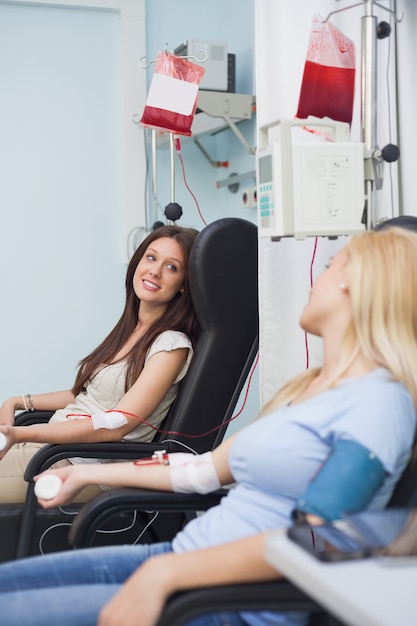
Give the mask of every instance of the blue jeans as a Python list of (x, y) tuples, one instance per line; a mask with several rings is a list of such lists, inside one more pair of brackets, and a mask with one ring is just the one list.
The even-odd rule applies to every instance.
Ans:
[[(118, 591), (129, 576), (146, 560), (152, 556), (172, 549), (170, 543), (159, 543), (150, 545), (120, 546), (71, 551), (18, 560), (0, 565), (0, 621), (3, 626), (45, 626), (45, 624), (59, 624), (59, 626), (95, 626), (101, 609)], [(209, 615), (189, 622), (188, 626), (246, 626), (238, 614)]]

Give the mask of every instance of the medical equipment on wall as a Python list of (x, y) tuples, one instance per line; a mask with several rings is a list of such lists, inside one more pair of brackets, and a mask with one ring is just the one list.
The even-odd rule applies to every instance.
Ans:
[[(278, 120), (259, 129), (259, 147), (257, 153), (257, 198), (259, 235), (273, 238), (292, 237), (299, 239), (316, 235), (333, 237), (351, 234), (364, 230), (362, 219), (364, 207), (364, 147), (362, 143), (349, 142), (349, 127), (348, 123), (310, 117), (305, 120)], [(332, 141), (318, 141), (316, 135), (312, 141), (294, 141), (294, 130), (299, 130), (306, 135), (305, 127), (319, 127)], [(279, 126), (280, 140), (269, 143), (269, 130)]]
[(188, 39), (174, 49), (174, 54), (180, 56), (191, 56), (196, 58), (201, 57), (202, 50), (205, 54), (207, 59), (203, 62), (205, 72), (200, 83), (200, 88), (205, 90), (224, 91), (234, 91), (235, 79), (235, 55), (228, 54), (228, 47), (226, 42), (218, 41), (210, 41), (199, 39)]

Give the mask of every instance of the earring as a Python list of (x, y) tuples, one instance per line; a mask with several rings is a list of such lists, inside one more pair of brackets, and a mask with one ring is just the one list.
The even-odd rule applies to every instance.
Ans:
[(346, 284), (342, 283), (341, 282), (339, 286), (342, 291), (346, 291), (347, 289), (347, 288)]

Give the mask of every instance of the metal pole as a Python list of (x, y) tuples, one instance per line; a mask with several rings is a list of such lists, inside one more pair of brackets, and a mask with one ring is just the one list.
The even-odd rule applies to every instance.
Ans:
[(154, 218), (154, 223), (158, 218), (158, 212), (157, 189), (157, 155), (156, 134), (156, 130), (152, 129), (151, 133), (152, 145), (152, 182), (153, 196)]
[(373, 182), (375, 178), (373, 158), (373, 154), (376, 147), (377, 127), (377, 53), (376, 49), (377, 31), (377, 24), (376, 17), (372, 15), (373, 0), (365, 0), (365, 15), (362, 19), (362, 72), (361, 76), (362, 82), (362, 91), (361, 121), (362, 141), (365, 146), (365, 152), (367, 156), (365, 159), (365, 184), (367, 229), (371, 228), (374, 224), (373, 207)]
[(170, 174), (171, 178), (170, 191), (170, 200), (173, 204), (175, 201), (175, 178), (174, 155), (174, 137), (173, 133), (170, 133)]

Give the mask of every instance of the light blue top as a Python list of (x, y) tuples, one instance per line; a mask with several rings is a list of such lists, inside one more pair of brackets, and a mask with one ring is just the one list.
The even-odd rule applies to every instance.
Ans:
[[(326, 460), (338, 439), (348, 439), (356, 441), (375, 453), (383, 465), (387, 474), (386, 479), (369, 504), (368, 508), (380, 509), (384, 507), (409, 459), (416, 427), (416, 412), (410, 395), (402, 383), (392, 381), (389, 371), (378, 369), (363, 377), (344, 380), (333, 389), (324, 392), (302, 403), (284, 407), (254, 422), (242, 430), (235, 439), (230, 452), (230, 468), (237, 485), (222, 502), (188, 524), (174, 539), (173, 546), (175, 552), (197, 549), (230, 542), (256, 533), (292, 525), (291, 513), (298, 498), (303, 494), (311, 480)], [(244, 619), (252, 626), (290, 623), (273, 614), (245, 614)]]

